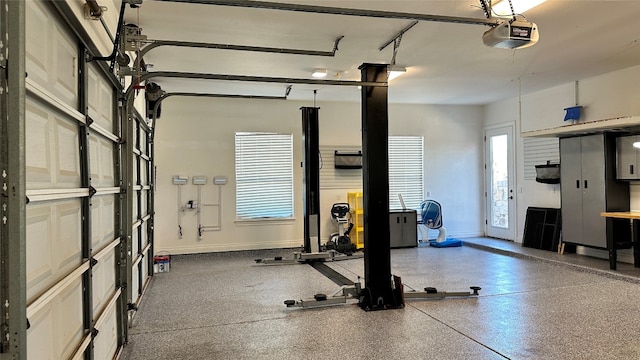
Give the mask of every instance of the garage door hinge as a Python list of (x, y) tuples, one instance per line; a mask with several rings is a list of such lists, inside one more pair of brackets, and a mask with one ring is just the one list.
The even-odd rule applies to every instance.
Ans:
[(8, 78), (8, 60), (5, 60), (0, 62), (0, 68), (1, 72), (2, 80), (7, 80)]

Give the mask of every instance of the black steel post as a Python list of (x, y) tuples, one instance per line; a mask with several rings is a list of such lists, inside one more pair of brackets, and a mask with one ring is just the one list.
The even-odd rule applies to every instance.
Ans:
[[(364, 261), (365, 287), (362, 293), (361, 307), (366, 310), (378, 310), (403, 307), (402, 299), (393, 288), (391, 278), (390, 253), (389, 198), (388, 167), (388, 88), (380, 86), (362, 86), (362, 137), (363, 167), (362, 171), (363, 181), (364, 239)], [(362, 81), (386, 82), (388, 65), (382, 64), (363, 64), (360, 68)]]
[(319, 108), (313, 107), (302, 107), (302, 118), (304, 158), (303, 169), (304, 167), (303, 186), (304, 216), (304, 252), (309, 253), (320, 252), (320, 219), (319, 208), (320, 204), (319, 189), (319, 146), (318, 113)]

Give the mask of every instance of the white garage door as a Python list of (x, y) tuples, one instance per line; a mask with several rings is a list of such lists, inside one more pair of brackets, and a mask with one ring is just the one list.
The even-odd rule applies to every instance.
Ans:
[(46, 3), (35, 1), (26, 1), (26, 46), (27, 88), (26, 111), (26, 185), (28, 201), (26, 238), (27, 246), (27, 315), (30, 325), (27, 334), (27, 351), (29, 359), (57, 359), (82, 358), (91, 351), (94, 359), (113, 359), (121, 343), (122, 331), (118, 267), (121, 242), (116, 216), (119, 212), (120, 184), (116, 158), (119, 147), (118, 126), (114, 87), (97, 66), (85, 63), (76, 38), (57, 18)]
[(136, 117), (134, 133), (135, 137), (135, 144), (132, 157), (133, 173), (133, 204), (132, 219), (133, 223), (132, 234), (132, 285), (131, 299), (134, 304), (138, 303), (141, 295), (150, 278), (150, 271), (152, 268), (152, 262), (153, 254), (149, 237), (151, 224), (150, 223), (151, 216), (148, 210), (149, 208), (151, 185), (149, 173), (151, 160), (150, 153), (150, 131), (143, 119)]

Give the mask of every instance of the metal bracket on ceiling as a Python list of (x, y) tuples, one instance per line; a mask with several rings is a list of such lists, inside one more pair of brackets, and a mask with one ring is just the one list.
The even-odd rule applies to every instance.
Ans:
[(147, 74), (147, 71), (140, 69), (139, 69), (132, 67), (122, 67), (118, 69), (118, 76), (138, 76), (142, 75)]
[(418, 21), (413, 21), (412, 23), (403, 29), (398, 33), (391, 39), (382, 45), (379, 49), (379, 51), (381, 51), (386, 48), (386, 47), (392, 43), (394, 43), (394, 48), (397, 47), (395, 44), (397, 42), (399, 47), (399, 42), (403, 35), (405, 33), (408, 31), (418, 23)]
[(141, 48), (141, 43), (147, 41), (147, 36), (142, 34), (142, 29), (135, 25), (131, 24), (126, 24), (128, 25), (124, 25), (124, 51), (137, 51)]
[(83, 4), (84, 14), (85, 19), (90, 20), (98, 20), (102, 17), (103, 13), (109, 9), (105, 6), (100, 6), (96, 0), (86, 0), (85, 4)]
[(412, 23), (403, 29), (390, 40), (383, 45), (379, 48), (379, 52), (386, 48), (389, 44), (393, 43), (393, 51), (392, 58), (389, 65), (394, 66), (396, 63), (396, 57), (402, 38), (403, 35), (412, 28), (419, 22), (417, 21), (413, 21)]

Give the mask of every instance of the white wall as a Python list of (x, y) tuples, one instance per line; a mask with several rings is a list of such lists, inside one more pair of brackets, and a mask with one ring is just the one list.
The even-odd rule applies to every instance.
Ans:
[[(313, 105), (305, 102), (171, 97), (162, 104), (162, 116), (157, 123), (155, 143), (155, 157), (157, 172), (155, 232), (156, 250), (174, 253), (186, 253), (300, 246), (303, 242), (302, 193), (302, 170), (298, 165), (302, 161), (301, 118), (300, 107)], [(389, 107), (389, 135), (410, 135), (423, 134), (425, 139), (425, 190), (442, 204), (444, 223), (450, 235), (459, 237), (483, 235), (482, 172), (482, 106), (389, 105)], [(238, 131), (266, 131), (294, 134), (294, 153), (295, 201), (296, 221), (260, 222), (235, 222), (234, 135)], [(177, 186), (170, 184), (173, 175), (205, 175), (211, 178), (217, 175), (226, 175), (230, 182), (222, 187), (222, 231), (206, 232), (200, 240), (196, 232), (195, 212), (186, 211), (182, 219), (183, 237), (179, 238), (177, 228)], [(361, 146), (361, 119), (359, 103), (321, 103), (319, 105), (319, 133), (321, 146)], [(330, 206), (336, 202), (346, 202), (347, 191), (362, 190), (345, 188), (321, 190), (321, 234), (323, 243), (336, 228), (330, 222)], [(185, 185), (181, 189), (183, 202), (196, 198), (196, 186)], [(214, 198), (215, 187), (209, 183), (202, 192)]]
[[(547, 129), (564, 125), (564, 108), (578, 104), (584, 107), (580, 122), (587, 122), (640, 115), (640, 65), (630, 68), (579, 81), (577, 85), (573, 82), (538, 92), (493, 103), (485, 106), (484, 125), (488, 126), (511, 121), (516, 121), (516, 132)], [(560, 196), (559, 185), (550, 185), (537, 183), (533, 180), (524, 180), (523, 155), (523, 138), (516, 136), (517, 189), (522, 191), (517, 193), (518, 227), (517, 242), (522, 240), (526, 210), (529, 206), (552, 207), (560, 207)], [(631, 184), (631, 209), (640, 210), (640, 185)]]

